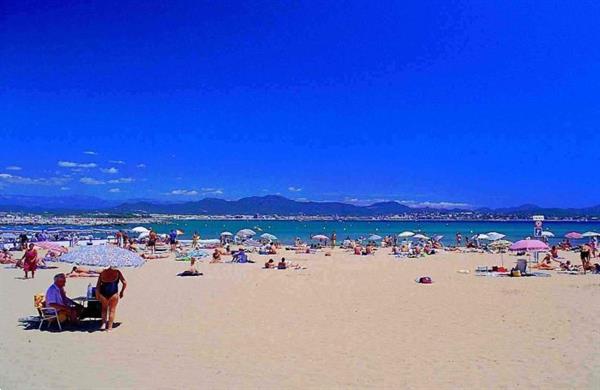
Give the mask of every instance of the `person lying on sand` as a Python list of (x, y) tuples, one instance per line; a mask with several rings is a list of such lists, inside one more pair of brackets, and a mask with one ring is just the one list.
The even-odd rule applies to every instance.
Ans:
[(74, 266), (71, 271), (65, 275), (70, 278), (81, 277), (97, 277), (100, 273), (100, 271), (93, 270), (88, 268), (78, 266)]
[(7, 250), (9, 249), (3, 249), (1, 253), (0, 254), (0, 264), (16, 264), (17, 261), (13, 258), (11, 253)]
[(196, 267), (196, 259), (192, 258), (190, 263), (190, 267), (186, 270), (179, 274), (177, 275), (180, 276), (199, 276), (203, 275)]
[(141, 257), (148, 260), (149, 259), (159, 259), (168, 258), (170, 255), (166, 253), (160, 254), (152, 254), (144, 253), (140, 255), (142, 256)]
[(548, 254), (544, 258), (541, 263), (532, 266), (532, 268), (536, 268), (542, 270), (554, 270), (555, 266), (552, 265), (552, 261), (551, 256), (552, 255)]

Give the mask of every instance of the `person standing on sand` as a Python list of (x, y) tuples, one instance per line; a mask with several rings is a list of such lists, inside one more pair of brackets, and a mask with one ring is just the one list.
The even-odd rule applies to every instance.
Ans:
[(34, 278), (37, 267), (38, 261), (38, 254), (34, 247), (33, 242), (26, 251), (21, 259), (23, 265), (23, 269), (25, 274), (25, 279), (28, 279), (28, 272), (31, 271), (32, 280)]
[(171, 247), (171, 251), (174, 252), (176, 250), (177, 240), (177, 230), (173, 229), (169, 234), (169, 242)]
[(337, 236), (335, 231), (334, 231), (331, 236), (331, 248), (334, 248), (336, 244)]
[(590, 263), (591, 249), (589, 245), (584, 243), (581, 247), (580, 256), (584, 273), (584, 275), (589, 268), (590, 270)]
[(155, 252), (157, 237), (157, 236), (156, 232), (151, 229), (149, 233), (148, 245), (147, 246), (150, 250), (153, 255)]
[[(102, 321), (101, 330), (112, 330), (116, 313), (116, 309), (120, 299), (122, 299), (125, 290), (127, 286), (127, 282), (120, 271), (111, 267), (109, 267), (101, 272), (98, 278), (96, 289), (96, 299), (101, 302), (102, 310)], [(119, 282), (122, 284), (121, 290), (119, 293)]]
[(199, 247), (199, 243), (200, 237), (197, 231), (195, 232), (194, 233), (192, 239), (192, 248), (194, 249), (198, 249)]
[(460, 232), (457, 232), (456, 235), (456, 246), (459, 247), (461, 246), (462, 242), (462, 236)]

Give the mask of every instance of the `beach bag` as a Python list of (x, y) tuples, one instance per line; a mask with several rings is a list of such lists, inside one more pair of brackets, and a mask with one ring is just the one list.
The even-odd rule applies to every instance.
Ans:
[(419, 283), (422, 284), (431, 284), (432, 282), (431, 278), (426, 276), (427, 277), (423, 277), (419, 278)]

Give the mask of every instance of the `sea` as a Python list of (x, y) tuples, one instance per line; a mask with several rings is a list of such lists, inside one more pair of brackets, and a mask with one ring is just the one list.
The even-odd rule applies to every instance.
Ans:
[[(234, 234), (242, 229), (252, 229), (259, 235), (265, 233), (274, 234), (283, 244), (290, 244), (298, 237), (306, 242), (312, 235), (321, 234), (329, 236), (335, 232), (339, 242), (347, 238), (356, 239), (367, 237), (372, 234), (383, 236), (398, 234), (405, 231), (410, 231), (432, 237), (439, 235), (443, 236), (441, 241), (447, 245), (454, 244), (456, 233), (461, 233), (463, 237), (470, 237), (476, 234), (496, 232), (506, 235), (506, 239), (513, 241), (534, 236), (534, 223), (530, 221), (384, 221), (326, 221), (254, 220), (187, 220), (168, 223), (144, 225), (148, 228), (152, 228), (159, 233), (167, 233), (173, 229), (179, 229), (185, 231), (181, 239), (190, 239), (195, 231), (204, 239), (218, 238), (222, 232), (227, 231)], [(48, 225), (0, 226), (0, 234), (3, 230), (54, 231), (63, 229), (70, 230), (92, 231), (95, 238), (103, 238), (119, 230), (129, 230), (140, 224), (95, 227), (70, 225), (64, 226)], [(546, 221), (543, 225), (543, 229), (552, 232), (556, 237), (548, 239), (550, 244), (560, 242), (567, 233), (575, 231), (581, 233), (591, 231), (600, 232), (600, 222)]]

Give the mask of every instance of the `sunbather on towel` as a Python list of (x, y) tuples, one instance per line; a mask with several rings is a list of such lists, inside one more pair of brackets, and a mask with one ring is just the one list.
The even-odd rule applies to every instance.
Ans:
[(196, 259), (194, 258), (191, 259), (190, 267), (186, 270), (178, 275), (179, 276), (200, 276), (204, 274), (200, 273), (196, 267)]
[(552, 270), (555, 268), (552, 264), (551, 256), (549, 253), (542, 261), (541, 263), (534, 265), (531, 267), (536, 268), (542, 270)]
[(9, 249), (3, 249), (1, 254), (0, 252), (0, 264), (15, 264), (17, 261), (13, 258), (11, 253), (7, 250)]
[(147, 259), (160, 259), (167, 258), (171, 255), (165, 253), (161, 254), (153, 254), (143, 253), (141, 256), (142, 258)]
[(100, 271), (93, 270), (88, 268), (78, 266), (74, 266), (71, 271), (65, 275), (70, 278), (81, 277), (97, 277), (100, 273)]

